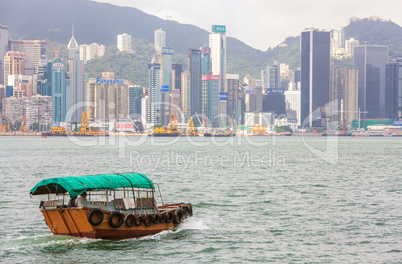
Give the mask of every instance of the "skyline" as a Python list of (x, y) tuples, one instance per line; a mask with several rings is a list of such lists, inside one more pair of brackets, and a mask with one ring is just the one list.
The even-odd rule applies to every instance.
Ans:
[[(191, 24), (210, 32), (213, 24), (227, 25), (227, 35), (238, 39), (252, 47), (263, 51), (281, 44), (288, 36), (298, 36), (306, 28), (315, 28), (328, 30), (339, 29), (348, 25), (348, 19), (354, 16), (361, 18), (375, 16), (392, 21), (402, 26), (402, 18), (397, 7), (402, 7), (402, 3), (397, 0), (387, 0), (380, 2), (373, 0), (340, 0), (331, 6), (325, 1), (315, 0), (275, 2), (275, 6), (270, 2), (262, 0), (241, 1), (237, 0), (232, 1), (230, 6), (224, 5), (227, 2), (206, 0), (203, 5), (182, 0), (152, 0), (148, 1), (128, 0), (90, 0), (92, 1), (136, 8), (146, 13), (157, 16), (162, 19), (169, 19), (184, 24)], [(317, 9), (313, 12), (299, 12), (306, 9), (306, 5), (308, 9), (313, 6)], [(243, 10), (252, 10), (256, 12), (243, 12)], [(220, 10), (229, 10), (224, 12)]]

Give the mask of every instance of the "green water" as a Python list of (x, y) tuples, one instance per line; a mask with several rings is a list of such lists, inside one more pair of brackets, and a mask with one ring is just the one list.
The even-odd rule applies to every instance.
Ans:
[[(301, 137), (253, 137), (251, 142), (239, 137), (228, 139), (194, 138), (190, 140), (183, 138), (174, 143), (166, 138), (130, 138), (82, 139), (72, 142), (70, 138), (0, 137), (0, 262), (9, 263), (200, 263), (370, 263), (399, 263), (402, 258), (402, 214), (401, 205), (402, 191), (401, 170), (402, 138), (342, 138), (326, 146), (328, 138), (314, 137), (306, 138), (304, 143)], [(145, 238), (114, 241), (75, 238), (52, 235), (38, 208), (40, 197), (29, 198), (29, 191), (38, 181), (49, 177), (121, 172), (137, 171), (148, 175), (155, 183), (159, 183), (165, 202), (189, 202), (193, 204), (194, 216), (180, 226), (177, 230), (165, 232)], [(325, 162), (327, 148), (332, 148), (332, 153)]]

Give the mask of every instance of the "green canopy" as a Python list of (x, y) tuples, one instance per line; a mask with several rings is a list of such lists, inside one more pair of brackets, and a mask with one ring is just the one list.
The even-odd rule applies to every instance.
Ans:
[(154, 189), (154, 183), (146, 176), (139, 173), (124, 173), (120, 174), (103, 174), (83, 176), (64, 177), (54, 178), (43, 180), (31, 189), (30, 195), (49, 194), (64, 193), (68, 192), (71, 197), (75, 197), (86, 191), (106, 190), (113, 190), (121, 188), (139, 188)]

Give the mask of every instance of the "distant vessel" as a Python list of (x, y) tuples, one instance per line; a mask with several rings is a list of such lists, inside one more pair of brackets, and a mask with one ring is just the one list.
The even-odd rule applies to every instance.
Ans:
[[(56, 235), (64, 235), (80, 237), (111, 239), (120, 239), (145, 236), (155, 234), (165, 230), (173, 229), (186, 217), (192, 216), (192, 207), (191, 203), (164, 204), (161, 194), (162, 206), (158, 207), (155, 198), (155, 190), (154, 183), (145, 175), (138, 173), (124, 173), (120, 174), (104, 174), (84, 176), (54, 178), (43, 180), (31, 189), (30, 195), (45, 195), (48, 199), (40, 202), (40, 209), (52, 233)], [(88, 200), (84, 200), (78, 207), (67, 207), (68, 198), (74, 198), (87, 192)]]
[(67, 133), (65, 128), (63, 127), (52, 127), (52, 128), (51, 132), (42, 132), (42, 134), (41, 134), (43, 138), (46, 138), (48, 136), (67, 136)]

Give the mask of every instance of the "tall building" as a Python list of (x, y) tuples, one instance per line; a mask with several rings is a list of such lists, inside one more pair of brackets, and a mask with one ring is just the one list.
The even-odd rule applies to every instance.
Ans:
[(13, 96), (19, 98), (25, 96), (30, 97), (34, 94), (36, 94), (37, 93), (33, 91), (33, 76), (25, 75), (9, 75), (8, 78), (8, 85), (13, 87)]
[(26, 57), (26, 54), (21, 52), (12, 52), (8, 51), (4, 57), (4, 84), (9, 86), (8, 81), (8, 76), (13, 75), (24, 75), (24, 61)]
[(364, 46), (355, 46), (353, 60), (359, 70), (359, 96), (358, 101), (360, 110), (369, 112), (363, 118), (381, 118), (385, 117), (386, 100), (385, 99), (386, 93), (385, 89), (386, 73), (386, 65), (388, 62), (388, 46), (362, 45)]
[[(261, 77), (264, 89), (273, 88), (279, 88), (281, 87), (280, 76), (280, 67), (277, 66), (279, 65), (274, 65), (270, 67), (265, 68), (267, 69), (266, 70), (262, 70), (261, 73)], [(265, 94), (265, 89), (264, 92)]]
[(348, 40), (346, 40), (345, 45), (346, 54), (349, 56), (353, 56), (354, 52), (354, 47), (359, 45), (359, 41), (354, 39), (355, 38), (351, 38)]
[(73, 34), (72, 37), (67, 47), (67, 63), (66, 70), (68, 74), (69, 80), (66, 84), (70, 87), (67, 91), (66, 98), (66, 103), (67, 111), (72, 110), (72, 115), (71, 120), (72, 124), (77, 124), (81, 122), (83, 112), (86, 111), (86, 107), (82, 105), (87, 101), (86, 85), (88, 77), (88, 74), (85, 74), (84, 69), (84, 62), (80, 60), (79, 47)]
[(47, 81), (48, 86), (48, 90), (51, 94), (41, 94), (44, 95), (51, 96), (52, 100), (52, 122), (56, 124), (62, 122), (66, 122), (66, 114), (68, 110), (67, 107), (67, 98), (66, 93), (67, 95), (66, 82), (66, 70), (65, 64), (60, 58), (56, 58), (53, 62), (49, 62), (47, 67), (48, 73), (47, 72), (48, 83)]
[(161, 47), (161, 54), (157, 56), (157, 60), (160, 65), (160, 70), (159, 74), (160, 74), (159, 80), (160, 84), (160, 93), (159, 91), (160, 97), (158, 101), (160, 103), (160, 116), (161, 120), (160, 121), (163, 126), (165, 126), (169, 123), (170, 115), (170, 104), (169, 106), (171, 88), (172, 82), (172, 63), (173, 49), (166, 47)]
[(185, 122), (186, 122), (191, 115), (191, 75), (189, 70), (187, 70), (182, 72), (181, 81), (182, 79), (181, 86), (181, 108), (184, 114), (185, 118), (185, 120), (181, 120)]
[(227, 98), (227, 115), (231, 117), (236, 118), (240, 115), (239, 110), (238, 102), (239, 96), (239, 75), (237, 74), (227, 74), (226, 77)]
[(340, 29), (335, 29), (330, 31), (331, 37), (331, 56), (336, 56), (338, 53), (338, 51), (340, 48), (345, 46), (345, 33), (344, 28)]
[(93, 44), (85, 45), (87, 44), (79, 45), (80, 60), (81, 60), (85, 62), (89, 61), (95, 58), (101, 57), (105, 54), (106, 50), (106, 48), (104, 45), (100, 45), (96, 43), (91, 43)]
[(284, 91), (285, 100), (287, 108), (287, 110), (295, 111), (299, 126), (301, 125), (300, 118), (300, 101), (301, 95), (300, 90), (292, 90), (294, 89), (290, 90)]
[(171, 107), (170, 110), (170, 114), (174, 114), (176, 117), (178, 122), (182, 122), (181, 117), (182, 112), (181, 107), (181, 83), (182, 69), (182, 65), (180, 64), (172, 64), (172, 83), (170, 99), (170, 103)]
[(46, 60), (47, 54), (46, 56), (47, 50), (47, 45), (46, 41), (40, 40), (16, 40), (10, 39), (8, 43), (8, 50), (17, 52), (21, 52), (26, 54), (24, 65), (24, 75), (32, 75), (37, 74), (37, 69), (41, 61)]
[(393, 62), (387, 64), (386, 71), (386, 117), (398, 119), (402, 119), (402, 59), (398, 58)]
[(226, 92), (227, 90), (225, 86), (226, 84), (226, 30), (226, 26), (218, 25), (212, 25), (212, 32), (209, 36), (209, 47), (211, 50), (210, 57), (211, 55), (211, 69), (213, 75), (220, 75), (221, 80), (220, 87), (220, 92)]
[(201, 70), (202, 72), (201, 65), (201, 50), (195, 49), (188, 49), (187, 58), (187, 67), (189, 71), (190, 75), (190, 83), (191, 87), (190, 92), (191, 99), (190, 101), (191, 115), (195, 115), (195, 113), (202, 113), (202, 95)]
[(202, 49), (201, 47), (201, 68), (202, 66), (201, 73), (203, 75), (208, 75), (211, 71), (211, 49), (207, 47), (203, 47)]
[(166, 47), (166, 32), (161, 29), (158, 29), (154, 31), (154, 44), (155, 50), (157, 55), (160, 55), (163, 47)]
[[(301, 112), (300, 116), (302, 125), (314, 126), (312, 112), (321, 107), (324, 107), (329, 102), (330, 82), (330, 32), (320, 31), (313, 29), (308, 29), (301, 33)], [(316, 124), (320, 126), (324, 124)]]
[(129, 112), (129, 94), (128, 81), (121, 79), (107, 79), (103, 78), (90, 78), (87, 84), (87, 102), (92, 104), (93, 108), (91, 112), (91, 117), (94, 118), (117, 119), (121, 118), (125, 118)]
[(139, 120), (141, 119), (142, 112), (142, 108), (141, 103), (143, 96), (143, 88), (138, 86), (130, 86), (129, 89), (129, 110), (128, 112), (130, 117), (134, 119)]
[(357, 119), (359, 110), (358, 107), (358, 78), (359, 72), (358, 68), (354, 65), (350, 65), (344, 69), (344, 73), (343, 82), (344, 86), (343, 95), (343, 113), (347, 123), (352, 123), (353, 119)]
[(3, 66), (4, 62), (3, 57), (5, 56), (6, 52), (8, 49), (8, 40), (9, 42), (8, 33), (8, 26), (2, 25), (0, 23), (0, 84), (4, 84), (4, 71)]
[(152, 61), (148, 66), (148, 95), (149, 99), (148, 104), (148, 112), (147, 114), (148, 118), (147, 122), (152, 125), (156, 124), (160, 124), (161, 119), (160, 118), (160, 105), (157, 103), (160, 102), (160, 89), (161, 91), (160, 84), (160, 75), (159, 73), (161, 68), (159, 62), (158, 64), (155, 55)]
[(123, 35), (117, 35), (117, 47), (120, 52), (124, 51), (127, 52), (131, 52), (131, 35), (129, 35), (125, 33), (121, 34)]
[(218, 112), (219, 102), (218, 100), (220, 77), (219, 75), (202, 75), (202, 116), (208, 118), (209, 122), (213, 126), (218, 126)]

